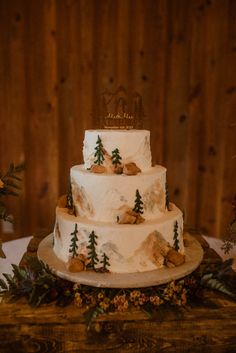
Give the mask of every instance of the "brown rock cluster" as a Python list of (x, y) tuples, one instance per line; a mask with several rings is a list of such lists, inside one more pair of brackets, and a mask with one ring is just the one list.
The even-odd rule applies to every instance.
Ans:
[(90, 169), (91, 172), (101, 174), (106, 172), (106, 168), (102, 165), (99, 165), (93, 164)]
[(176, 267), (181, 265), (185, 262), (185, 258), (184, 255), (183, 255), (177, 251), (171, 248), (166, 255), (166, 261), (167, 267), (172, 267), (172, 266), (168, 264), (170, 263)]
[(76, 210), (74, 206), (72, 208), (68, 208), (67, 199), (67, 195), (63, 195), (58, 199), (57, 203), (57, 207), (62, 208), (66, 208), (68, 209), (68, 213), (71, 215), (75, 215), (75, 216), (77, 215)]
[(144, 222), (145, 220), (140, 214), (132, 210), (130, 207), (125, 206), (121, 208), (119, 213), (117, 216), (117, 223), (122, 224), (139, 224)]
[(67, 267), (68, 271), (73, 272), (80, 272), (85, 270), (88, 263), (88, 261), (84, 255), (80, 254), (76, 257), (74, 257), (70, 258), (67, 264)]
[(123, 174), (128, 175), (135, 175), (141, 172), (141, 170), (135, 163), (131, 162), (132, 163), (125, 164), (123, 168)]
[(135, 163), (131, 162), (123, 165), (112, 166), (110, 169), (108, 166), (108, 170), (105, 166), (101, 165), (99, 165), (93, 164), (90, 169), (91, 172), (94, 173), (99, 173), (97, 174), (105, 173), (111, 171), (115, 173), (116, 174), (135, 175), (136, 175), (141, 172), (141, 170)]
[(170, 268), (182, 265), (185, 261), (184, 255), (173, 249), (170, 245), (163, 237), (159, 232), (155, 231), (151, 233), (143, 243), (139, 250), (137, 250), (137, 255), (140, 254), (143, 256), (148, 256), (151, 261), (158, 267), (165, 265)]
[(123, 166), (119, 165), (116, 166), (116, 168), (115, 166), (113, 170), (115, 174), (122, 174), (123, 172)]

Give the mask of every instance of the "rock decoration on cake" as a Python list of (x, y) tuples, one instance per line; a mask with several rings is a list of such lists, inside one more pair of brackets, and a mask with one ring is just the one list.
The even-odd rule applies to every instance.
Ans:
[(122, 224), (139, 224), (144, 222), (146, 220), (140, 215), (143, 214), (143, 204), (141, 196), (138, 189), (137, 188), (136, 193), (135, 204), (133, 208), (133, 209), (126, 205), (122, 206), (119, 210), (119, 212), (117, 215), (117, 223)]
[[(98, 134), (97, 138), (94, 156), (94, 160), (92, 165), (88, 168), (87, 169), (91, 172), (100, 174), (108, 172), (118, 174), (132, 175), (136, 175), (139, 173), (141, 173), (141, 169), (133, 162), (131, 162), (124, 164), (121, 163), (122, 158), (121, 156), (118, 148), (116, 148), (112, 151), (112, 155), (109, 154), (104, 148), (100, 137)], [(106, 160), (106, 167), (103, 165), (105, 160)]]
[(89, 262), (87, 258), (82, 254), (78, 254), (78, 244), (77, 246), (78, 240), (78, 228), (76, 223), (75, 226), (74, 231), (70, 234), (71, 238), (71, 244), (70, 242), (69, 252), (71, 255), (67, 263), (67, 269), (71, 272), (80, 272), (84, 270)]
[[(183, 224), (183, 214), (174, 204), (170, 203), (166, 179), (166, 168), (160, 165), (152, 166), (152, 158), (150, 146), (150, 131), (135, 129), (134, 121), (138, 118), (138, 110), (142, 111), (140, 97), (136, 95), (134, 100), (135, 120), (126, 108), (127, 106), (123, 90), (120, 96), (110, 95), (110, 99), (114, 104), (114, 110), (108, 113), (105, 122), (105, 129), (85, 130), (83, 153), (84, 164), (71, 167), (70, 174), (72, 203), (74, 212), (68, 212), (67, 206), (63, 207), (58, 206), (56, 210), (56, 225), (54, 235), (54, 252), (60, 259), (68, 265), (72, 262), (79, 261), (78, 270), (110, 272), (111, 273), (131, 273), (151, 271), (165, 266), (169, 267), (181, 265), (184, 261)], [(70, 252), (71, 246), (71, 237), (76, 228), (78, 232), (78, 239), (76, 243), (76, 255)], [(164, 247), (169, 250), (164, 253), (160, 248)], [(110, 117), (113, 123), (108, 122)], [(69, 267), (71, 271), (76, 269)]]
[(130, 163), (125, 164), (123, 169), (123, 173), (126, 175), (135, 175), (141, 172), (141, 170), (134, 162), (130, 162)]
[(183, 264), (185, 260), (184, 255), (173, 249), (170, 245), (159, 232), (155, 231), (149, 234), (145, 241), (143, 242), (138, 250), (136, 250), (135, 256), (140, 257), (144, 259), (147, 258), (154, 264), (158, 267), (165, 266), (170, 267), (174, 267)]

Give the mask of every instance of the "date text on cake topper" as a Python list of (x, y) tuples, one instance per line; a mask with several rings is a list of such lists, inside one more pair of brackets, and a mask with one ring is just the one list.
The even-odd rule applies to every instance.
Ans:
[(120, 86), (115, 92), (111, 92), (107, 90), (102, 94), (101, 111), (100, 119), (99, 119), (101, 127), (107, 129), (141, 129), (143, 126), (144, 111), (143, 110), (142, 98), (140, 94), (136, 92), (129, 98), (128, 95), (124, 87)]

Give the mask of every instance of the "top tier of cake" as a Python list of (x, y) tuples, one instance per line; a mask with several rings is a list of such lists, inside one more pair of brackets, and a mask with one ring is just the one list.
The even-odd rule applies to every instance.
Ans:
[(110, 157), (114, 149), (118, 148), (121, 156), (122, 156), (122, 163), (126, 164), (127, 163), (133, 162), (140, 168), (142, 172), (148, 171), (152, 165), (152, 159), (150, 147), (150, 131), (144, 130), (86, 130), (85, 134), (83, 150), (84, 165), (86, 169), (91, 167), (95, 159), (94, 154), (94, 150), (98, 136), (101, 138), (102, 142), (105, 152), (105, 157), (104, 166), (107, 167), (109, 163)]

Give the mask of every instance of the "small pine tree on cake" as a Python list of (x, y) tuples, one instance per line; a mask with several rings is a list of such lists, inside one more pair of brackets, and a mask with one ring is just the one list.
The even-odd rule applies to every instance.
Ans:
[(71, 211), (72, 211), (71, 213), (75, 214), (75, 208), (72, 195), (72, 187), (70, 182), (69, 184), (69, 189), (66, 199), (66, 207)]
[(69, 251), (69, 252), (73, 254), (72, 255), (73, 258), (77, 256), (78, 254), (77, 252), (78, 248), (78, 244), (77, 246), (78, 239), (77, 235), (78, 233), (77, 224), (75, 224), (75, 228), (73, 232), (70, 234), (72, 237), (70, 246)]
[(179, 250), (179, 246), (178, 231), (178, 222), (176, 221), (174, 225), (174, 248), (177, 252)]
[(143, 214), (143, 202), (140, 194), (138, 188), (136, 191), (135, 205), (133, 209), (133, 211), (137, 212), (135, 213)]
[(94, 155), (95, 159), (94, 163), (98, 165), (102, 165), (104, 160), (104, 156), (103, 145), (100, 137), (99, 134), (96, 142), (95, 152), (96, 151)]
[(112, 151), (112, 164), (116, 165), (114, 166), (117, 167), (117, 165), (121, 164), (121, 162), (120, 162), (122, 158), (121, 157), (119, 151), (119, 150), (117, 147), (116, 149)]
[(96, 246), (97, 244), (96, 239), (98, 238), (94, 231), (92, 231), (89, 236), (89, 245), (87, 247), (89, 250), (87, 259), (90, 260), (88, 265), (87, 267), (91, 269), (95, 270), (95, 267), (98, 262), (98, 259), (96, 251)]
[(166, 181), (165, 188), (165, 195), (166, 199), (165, 206), (168, 211), (170, 211), (169, 195), (168, 185)]
[(104, 272), (109, 272), (108, 267), (110, 267), (109, 258), (105, 253), (103, 253), (102, 260), (100, 262), (102, 265), (101, 271)]

